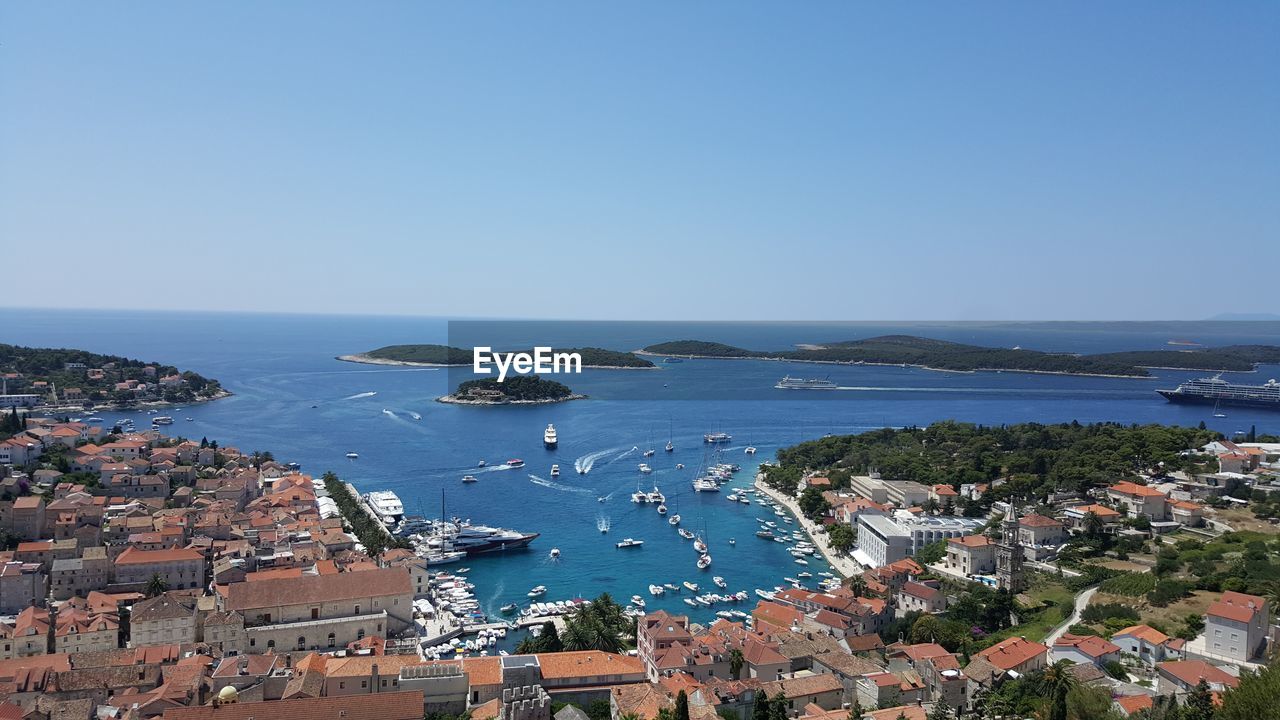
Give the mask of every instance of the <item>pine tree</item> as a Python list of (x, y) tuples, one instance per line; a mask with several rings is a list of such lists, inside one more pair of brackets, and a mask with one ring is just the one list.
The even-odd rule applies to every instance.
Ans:
[(1207, 682), (1203, 678), (1188, 695), (1183, 715), (1184, 720), (1213, 720), (1215, 713), (1214, 701)]
[(769, 706), (769, 720), (788, 720), (789, 703), (781, 689), (771, 700)]
[(766, 693), (762, 690), (756, 690), (751, 716), (751, 720), (769, 720), (769, 712), (770, 706)]
[(675, 701), (675, 720), (690, 720), (689, 707), (687, 694), (684, 690), (680, 690)]

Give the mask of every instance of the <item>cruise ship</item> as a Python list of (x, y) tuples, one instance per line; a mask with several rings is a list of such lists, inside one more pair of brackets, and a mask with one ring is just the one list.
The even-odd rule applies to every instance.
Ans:
[(544, 446), (548, 449), (556, 449), (558, 442), (557, 432), (553, 424), (548, 424), (544, 432)]
[(388, 527), (394, 527), (403, 519), (404, 511), (402, 502), (393, 491), (371, 491), (364, 496), (365, 501), (381, 521)]
[(1184, 382), (1172, 390), (1155, 390), (1172, 403), (1189, 404), (1228, 405), (1266, 408), (1280, 410), (1280, 384), (1274, 378), (1261, 385), (1248, 385), (1231, 383), (1216, 376)]
[(837, 389), (837, 385), (833, 382), (827, 379), (809, 378), (811, 379), (793, 378), (789, 376), (784, 376), (774, 387), (778, 389), (825, 390), (833, 390)]

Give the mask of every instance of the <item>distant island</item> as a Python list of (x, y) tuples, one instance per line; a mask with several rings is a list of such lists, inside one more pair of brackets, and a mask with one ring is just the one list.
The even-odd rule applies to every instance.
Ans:
[(1259, 364), (1280, 363), (1280, 346), (1248, 345), (1178, 350), (1129, 351), (1087, 355), (1052, 353), (1016, 348), (993, 348), (905, 335), (891, 335), (851, 341), (804, 345), (792, 350), (774, 351), (755, 351), (716, 342), (693, 340), (682, 340), (649, 345), (636, 353), (644, 355), (690, 358), (747, 358), (842, 364), (900, 365), (947, 371), (1003, 371), (1139, 378), (1151, 377), (1147, 369), (1154, 367), (1209, 371), (1251, 371)]
[[(412, 344), (387, 346), (362, 353), (337, 356), (338, 360), (370, 364), (414, 366), (471, 366), (473, 361), (472, 350), (436, 344)], [(582, 367), (616, 369), (655, 369), (655, 363), (631, 353), (591, 347), (577, 348), (554, 348), (553, 353), (577, 353), (582, 357)]]
[(157, 406), (198, 402), (216, 399), (230, 395), (217, 381), (161, 363), (149, 363), (124, 357), (66, 348), (35, 348), (0, 343), (0, 371), (8, 404), (17, 404), (37, 410), (85, 410), (126, 407), (142, 405)]
[(439, 402), (454, 404), (475, 405), (547, 404), (587, 398), (587, 395), (576, 394), (566, 385), (534, 375), (513, 376), (500, 383), (494, 379), (479, 379), (462, 382), (452, 394), (438, 398)]

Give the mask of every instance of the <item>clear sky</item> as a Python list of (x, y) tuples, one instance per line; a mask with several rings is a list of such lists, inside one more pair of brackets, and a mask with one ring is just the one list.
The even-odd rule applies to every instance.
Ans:
[(666, 319), (1197, 319), (1228, 311), (1277, 312), (1275, 257), (1280, 248), (1280, 2), (1025, 2), (971, 3), (738, 2), (0, 3), (0, 258), (2, 305)]

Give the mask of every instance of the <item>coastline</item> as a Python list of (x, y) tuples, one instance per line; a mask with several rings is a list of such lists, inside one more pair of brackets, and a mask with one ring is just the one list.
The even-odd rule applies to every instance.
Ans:
[(141, 402), (125, 407), (121, 407), (111, 403), (95, 405), (87, 409), (82, 405), (40, 406), (30, 408), (30, 412), (39, 414), (58, 413), (94, 413), (102, 411), (109, 412), (124, 412), (141, 409), (180, 408), (211, 402), (235, 395), (230, 390), (220, 389), (218, 393), (209, 397), (200, 397), (184, 402), (172, 402), (161, 400)]
[(827, 542), (828, 535), (825, 531), (819, 532), (818, 526), (802, 514), (795, 499), (789, 497), (769, 486), (763, 480), (764, 476), (763, 472), (758, 472), (755, 477), (754, 486), (758, 490), (786, 508), (795, 518), (834, 571), (844, 579), (862, 574), (862, 566), (851, 557), (836, 553)]
[(453, 395), (447, 395), (436, 398), (436, 402), (455, 405), (465, 406), (488, 407), (492, 406), (497, 407), (503, 406), (522, 405), (527, 406), (556, 404), (576, 400), (584, 400), (589, 398), (584, 394), (574, 393), (561, 398), (551, 398), (535, 400), (513, 400), (495, 401), (460, 399)]
[[(361, 353), (334, 356), (336, 360), (355, 363), (377, 365), (411, 367), (433, 367), (438, 368), (461, 367), (471, 367), (467, 364), (432, 363), (413, 361), (392, 360), (372, 357)], [(643, 367), (583, 364), (582, 369), (627, 370), (657, 370), (662, 369), (657, 365)]]
[(731, 360), (757, 360), (825, 365), (849, 366), (908, 367), (937, 372), (972, 374), (983, 372), (1014, 373), (1100, 378), (1144, 380), (1155, 380), (1152, 376), (1145, 376), (1112, 374), (1001, 368), (977, 368), (970, 370), (939, 368), (921, 364), (872, 362), (860, 361), (856, 362), (842, 361), (746, 356), (720, 356), (660, 354), (642, 349), (631, 351), (635, 354), (647, 357), (676, 357), (684, 359)]

